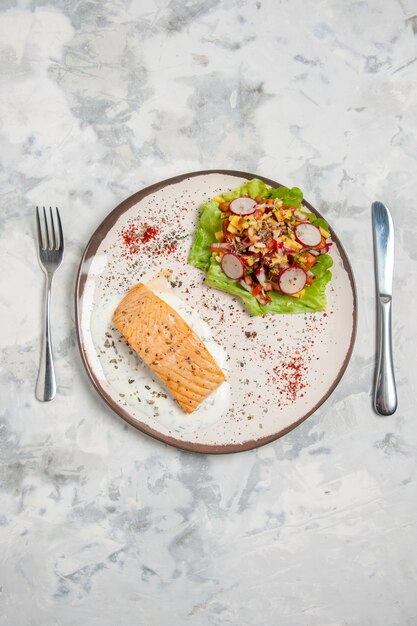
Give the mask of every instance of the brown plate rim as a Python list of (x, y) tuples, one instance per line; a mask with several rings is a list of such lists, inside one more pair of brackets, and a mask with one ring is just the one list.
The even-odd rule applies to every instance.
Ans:
[[(348, 275), (352, 290), (353, 298), (353, 322), (350, 343), (342, 365), (329, 389), (315, 406), (298, 420), (289, 426), (271, 435), (257, 439), (246, 441), (240, 444), (209, 445), (178, 440), (151, 428), (145, 424), (135, 419), (122, 407), (117, 404), (113, 399), (101, 386), (89, 362), (83, 340), (80, 315), (81, 311), (81, 302), (88, 272), (83, 272), (84, 267), (94, 256), (101, 242), (122, 214), (148, 195), (168, 186), (192, 177), (214, 174), (228, 175), (246, 179), (258, 178), (268, 185), (273, 187), (280, 186), (277, 182), (262, 176), (236, 170), (215, 169), (211, 170), (201, 170), (175, 176), (151, 185), (135, 193), (124, 200), (112, 210), (97, 228), (86, 245), (77, 273), (75, 291), (75, 320), (77, 340), (83, 364), (94, 387), (110, 408), (129, 424), (157, 440), (183, 450), (207, 454), (223, 454), (247, 451), (267, 444), (283, 436), (298, 426), (316, 411), (331, 395), (339, 383), (347, 367), (353, 351), (357, 330), (357, 311), (358, 307), (356, 287), (352, 269), (346, 253), (338, 237), (330, 227), (331, 234), (341, 256), (344, 268)], [(303, 204), (319, 217), (323, 216), (307, 201), (303, 199)]]

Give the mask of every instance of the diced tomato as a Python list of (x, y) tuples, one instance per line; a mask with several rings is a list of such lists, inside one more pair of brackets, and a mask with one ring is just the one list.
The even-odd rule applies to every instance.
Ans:
[(270, 252), (276, 249), (276, 241), (272, 238), (268, 238), (265, 243), (267, 250)]
[(265, 211), (262, 209), (256, 209), (256, 210), (252, 215), (252, 217), (256, 220), (260, 219)]
[(256, 296), (261, 292), (262, 288), (261, 284), (257, 284), (252, 290), (252, 292), (251, 292), (253, 296)]
[(312, 285), (314, 280), (314, 277), (312, 276), (307, 275), (306, 281), (306, 285)]

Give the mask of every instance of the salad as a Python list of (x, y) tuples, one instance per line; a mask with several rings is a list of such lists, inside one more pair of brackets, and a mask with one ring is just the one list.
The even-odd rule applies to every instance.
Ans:
[(272, 313), (298, 313), (326, 310), (326, 286), (331, 277), (332, 258), (328, 253), (332, 244), (329, 226), (325, 220), (306, 210), (302, 205), (303, 193), (296, 187), (291, 189), (284, 187), (268, 188), (262, 180), (254, 179), (230, 192), (221, 194), (203, 205), (193, 244), (189, 256), (189, 263), (207, 272), (206, 283), (211, 286), (239, 296), (253, 315)]

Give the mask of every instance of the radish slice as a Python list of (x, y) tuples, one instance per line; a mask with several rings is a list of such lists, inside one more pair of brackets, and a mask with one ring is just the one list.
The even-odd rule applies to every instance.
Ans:
[(267, 281), (266, 274), (264, 267), (260, 266), (262, 267), (258, 268), (255, 272), (255, 275), (261, 285), (263, 286), (266, 282)]
[(301, 221), (303, 221), (303, 222), (308, 220), (308, 216), (307, 216), (301, 212), (296, 210), (294, 213), (294, 216)]
[(306, 283), (306, 273), (302, 268), (298, 267), (291, 267), (282, 271), (280, 275), (278, 280), (280, 288), (283, 294), (293, 295), (301, 291), (304, 287)]
[(230, 211), (237, 215), (248, 215), (254, 213), (256, 209), (257, 205), (256, 201), (251, 198), (247, 197), (241, 197), (234, 200), (230, 203)]
[(239, 281), (239, 283), (246, 291), (251, 292), (252, 288), (251, 286), (247, 284), (244, 278), (241, 278)]
[(230, 242), (224, 242), (220, 243), (211, 243), (210, 245), (210, 249), (213, 250), (227, 250), (229, 251), (233, 250), (233, 244)]
[(332, 245), (332, 242), (330, 242), (326, 244), (322, 250), (320, 250), (320, 254), (327, 254), (329, 251)]
[(221, 263), (221, 266), (223, 271), (229, 278), (234, 279), (239, 279), (243, 277), (244, 273), (244, 263), (236, 254), (228, 253), (223, 256)]
[(304, 246), (310, 247), (314, 247), (320, 244), (322, 239), (322, 236), (319, 229), (314, 225), (310, 223), (303, 223), (296, 226), (295, 230), (295, 234), (298, 241)]

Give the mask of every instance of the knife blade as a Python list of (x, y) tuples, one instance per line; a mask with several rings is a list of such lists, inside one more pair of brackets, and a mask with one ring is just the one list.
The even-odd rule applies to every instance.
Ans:
[(392, 352), (392, 290), (394, 266), (394, 227), (392, 217), (387, 207), (382, 202), (376, 201), (372, 203), (372, 219), (374, 251), (378, 322), (377, 343), (377, 364), (374, 394), (374, 409), (381, 415), (387, 416), (393, 414), (397, 407), (397, 397)]

